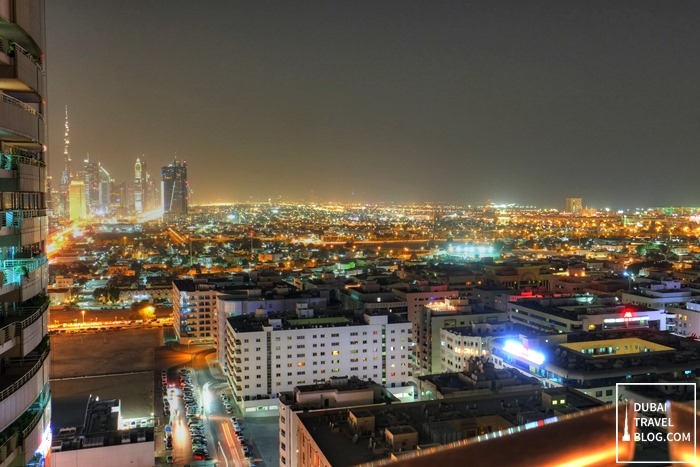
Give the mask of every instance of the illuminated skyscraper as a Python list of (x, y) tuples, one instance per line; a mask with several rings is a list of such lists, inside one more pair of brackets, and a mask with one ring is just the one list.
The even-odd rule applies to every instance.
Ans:
[(48, 333), (48, 263), (45, 250), (48, 229), (45, 199), (46, 173), (45, 75), (42, 62), (44, 55), (44, 2), (40, 0), (4, 2), (0, 4), (0, 90), (0, 164), (3, 170), (0, 187), (2, 193), (0, 245), (0, 466), (44, 465), (43, 457), (49, 454), (51, 449), (49, 372), (50, 352)]
[(84, 161), (83, 176), (83, 181), (85, 185), (87, 212), (92, 215), (97, 214), (99, 207), (99, 191), (100, 175), (99, 164), (89, 159), (89, 153)]
[(137, 158), (134, 169), (135, 173), (133, 193), (134, 193), (134, 211), (136, 215), (142, 214), (144, 212), (143, 205), (143, 170), (141, 162), (139, 158)]
[(162, 185), (161, 189), (162, 203), (164, 218), (166, 222), (179, 219), (188, 214), (188, 203), (189, 191), (186, 162), (180, 162), (176, 160), (171, 164), (162, 168)]
[(566, 206), (565, 210), (570, 213), (577, 214), (581, 213), (583, 209), (582, 198), (566, 198)]
[(87, 217), (87, 193), (86, 186), (83, 181), (73, 180), (69, 186), (69, 205), (70, 207), (69, 220), (72, 221), (79, 219), (83, 219)]
[(59, 218), (66, 219), (69, 214), (69, 186), (72, 179), (72, 173), (71, 160), (69, 150), (69, 146), (70, 142), (69, 137), (69, 132), (68, 109), (66, 105), (65, 113), (64, 134), (64, 164), (59, 185), (59, 190), (60, 196), (59, 201), (59, 205), (57, 210)]
[(110, 213), (112, 201), (111, 188), (113, 182), (110, 175), (104, 167), (100, 164), (99, 169), (98, 211), (102, 215), (109, 215)]

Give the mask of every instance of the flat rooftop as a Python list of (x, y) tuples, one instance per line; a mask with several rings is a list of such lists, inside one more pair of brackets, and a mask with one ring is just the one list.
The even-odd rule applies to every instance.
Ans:
[(339, 317), (320, 317), (308, 318), (288, 319), (287, 322), (290, 326), (310, 326), (314, 325), (333, 326), (337, 325), (350, 324), (351, 320), (345, 317)]
[[(513, 396), (506, 393), (495, 394), (477, 399), (473, 397), (458, 397), (449, 399), (404, 403), (400, 404), (364, 406), (351, 409), (357, 417), (375, 417), (375, 432), (389, 428), (395, 433), (403, 427), (409, 426), (419, 434), (419, 445), (429, 445), (434, 443), (426, 428), (442, 433), (447, 421), (473, 420), (490, 415), (498, 415), (511, 425), (518, 425), (518, 413), (525, 411), (537, 418), (544, 419), (552, 416), (552, 412), (543, 408), (537, 389), (530, 394), (522, 393)], [(389, 452), (374, 454), (367, 449), (368, 436), (353, 443), (353, 434), (346, 419), (348, 408), (296, 413), (306, 430), (310, 433), (330, 464), (336, 467), (347, 467), (369, 462), (389, 459)], [(603, 403), (576, 391), (566, 389), (566, 406), (575, 411), (602, 406)], [(339, 431), (331, 429), (329, 421), (333, 421), (340, 427)]]
[(617, 314), (622, 315), (624, 309), (634, 312), (656, 311), (656, 309), (638, 305), (624, 304), (617, 304), (608, 300), (603, 302), (587, 301), (586, 300), (593, 300), (591, 296), (586, 298), (538, 299), (529, 300), (531, 299), (520, 300), (512, 305), (531, 309), (546, 313), (553, 316), (574, 321), (580, 320), (580, 317), (587, 315), (598, 315)]
[(253, 314), (242, 315), (227, 318), (229, 325), (237, 332), (261, 332), (264, 326), (270, 326), (270, 320), (281, 320), (282, 327), (274, 330), (282, 330), (306, 328), (311, 328), (320, 326), (329, 328), (343, 326), (353, 326), (368, 325), (363, 315), (374, 316), (386, 316), (388, 324), (409, 323), (406, 319), (398, 314), (392, 313), (387, 310), (373, 310), (360, 314), (356, 314), (355, 310), (345, 310), (337, 311), (323, 310), (322, 312), (317, 310), (320, 316), (305, 318), (299, 318), (295, 311), (285, 312), (269, 313), (264, 317), (257, 317)]
[(620, 355), (628, 355), (652, 352), (675, 351), (674, 348), (635, 337), (612, 339), (560, 344), (560, 346), (578, 352), (596, 357), (606, 357)]
[(478, 332), (473, 326), (464, 326), (444, 328), (444, 331), (453, 334), (463, 336), (490, 337), (499, 337), (511, 335), (519, 335), (527, 337), (540, 337), (559, 333), (552, 331), (544, 331), (526, 326), (518, 323), (514, 323), (507, 321), (500, 321), (484, 323), (482, 324), (501, 325), (509, 324), (508, 329), (488, 332)]

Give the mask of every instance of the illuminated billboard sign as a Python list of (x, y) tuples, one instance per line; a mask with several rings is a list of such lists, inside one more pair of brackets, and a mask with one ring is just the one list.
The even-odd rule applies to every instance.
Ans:
[(526, 348), (520, 342), (508, 340), (504, 345), (503, 350), (515, 356), (523, 358), (535, 364), (539, 365), (543, 364), (545, 360), (545, 356), (540, 352)]

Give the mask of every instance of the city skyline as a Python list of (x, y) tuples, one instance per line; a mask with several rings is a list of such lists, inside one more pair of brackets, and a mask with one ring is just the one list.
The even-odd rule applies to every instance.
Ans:
[[(175, 158), (186, 160), (197, 203), (283, 197), (288, 201), (512, 203), (562, 208), (564, 197), (583, 197), (584, 206), (620, 208), (672, 205), (699, 205), (691, 174), (698, 138), (689, 122), (697, 120), (698, 91), (693, 84), (700, 70), (691, 58), (700, 33), (694, 28), (700, 7), (690, 2), (676, 3), (673, 11), (659, 2), (459, 2), (430, 5), (411, 2), (317, 5), (236, 3), (198, 10), (197, 22), (190, 21), (191, 5), (185, 2), (91, 3), (75, 0), (46, 5), (51, 128), (62, 127), (67, 104), (71, 113), (71, 158), (81, 161), (87, 153), (104, 164), (116, 180), (128, 180), (132, 164), (119, 163), (145, 155), (151, 167), (162, 167)], [(63, 142), (61, 130), (50, 133), (50, 173), (60, 181)]]

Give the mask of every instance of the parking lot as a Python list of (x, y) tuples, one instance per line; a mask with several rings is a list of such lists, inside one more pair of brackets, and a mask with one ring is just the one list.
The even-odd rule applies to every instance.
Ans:
[(148, 419), (153, 411), (153, 363), (154, 347), (158, 345), (162, 331), (158, 329), (141, 329), (127, 332), (57, 335), (51, 337), (52, 355), (51, 372), (52, 406), (52, 423), (54, 427), (82, 425), (88, 397), (92, 394), (104, 399), (120, 399), (122, 404), (122, 417), (129, 419)]
[[(51, 373), (52, 381), (54, 428), (82, 425), (86, 403), (91, 394), (104, 399), (122, 399), (122, 415), (126, 422), (140, 424), (154, 414), (157, 435), (156, 444), (156, 464), (163, 464), (173, 455), (173, 465), (181, 466), (191, 463), (196, 452), (204, 459), (209, 456), (220, 465), (226, 465), (222, 456), (226, 457), (230, 466), (248, 466), (253, 462), (257, 465), (278, 466), (277, 417), (242, 420), (237, 430), (231, 419), (234, 414), (235, 405), (228, 411), (221, 396), (222, 392), (232, 396), (220, 376), (214, 377), (207, 359), (208, 351), (203, 348), (189, 348), (175, 345), (163, 346), (164, 329), (156, 328), (104, 332), (60, 334), (52, 336), (54, 360)], [(191, 416), (194, 412), (202, 423), (193, 431), (188, 424), (188, 407)], [(180, 370), (185, 367), (191, 370), (189, 385), (181, 385)], [(172, 443), (167, 448), (165, 430), (166, 425), (170, 425)], [(163, 368), (168, 376), (165, 380), (167, 407), (163, 398)], [(252, 458), (245, 457), (247, 449), (252, 450)], [(173, 383), (176, 387), (171, 389), (167, 385)]]

